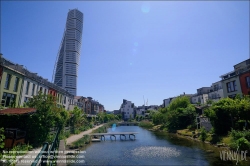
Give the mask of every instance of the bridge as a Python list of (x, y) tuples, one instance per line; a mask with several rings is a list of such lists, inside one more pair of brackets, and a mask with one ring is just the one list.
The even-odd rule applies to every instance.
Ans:
[(116, 124), (119, 126), (138, 126), (139, 122), (120, 122)]
[[(113, 140), (112, 137), (115, 139), (116, 142), (116, 135), (120, 135), (120, 140), (126, 140), (126, 134), (127, 136), (128, 134), (130, 141), (131, 139), (134, 140), (135, 140), (135, 134), (138, 134), (138, 132), (112, 132), (110, 133), (96, 133), (88, 134), (93, 137), (93, 135), (95, 139), (92, 139), (93, 143), (95, 141), (102, 141), (102, 138), (105, 142), (105, 136), (110, 136), (110, 139)], [(100, 137), (100, 139), (97, 138)], [(130, 137), (133, 137), (133, 139), (132, 138)], [(123, 139), (124, 137), (125, 139)]]

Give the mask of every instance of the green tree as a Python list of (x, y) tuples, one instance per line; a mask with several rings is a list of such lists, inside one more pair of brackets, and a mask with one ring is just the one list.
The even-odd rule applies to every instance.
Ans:
[(164, 114), (165, 113), (168, 111), (168, 107), (164, 107), (166, 108), (159, 108), (158, 111)]
[(169, 131), (174, 131), (180, 129), (187, 128), (187, 126), (192, 124), (195, 122), (196, 114), (194, 106), (190, 103), (190, 101), (189, 97), (185, 96), (177, 97), (177, 98), (171, 102), (167, 109), (166, 113), (164, 114), (165, 118), (165, 127), (167, 127)]
[[(161, 111), (149, 110), (149, 113), (148, 118), (151, 119), (152, 119), (155, 113), (159, 112)], [(162, 111), (161, 113), (163, 113)]]
[(164, 114), (160, 112), (156, 112), (158, 113), (154, 113), (152, 117), (153, 121), (154, 124), (157, 125), (165, 123), (164, 122)]
[(115, 115), (113, 114), (107, 114), (109, 121), (115, 120)]
[(214, 103), (214, 101), (210, 99), (209, 99), (206, 101), (207, 102), (205, 103), (210, 105)]
[(119, 119), (117, 120), (121, 120), (122, 118), (122, 114), (119, 114), (117, 115)]
[(248, 121), (250, 117), (250, 96), (244, 96), (243, 98), (235, 102), (239, 102), (239, 108), (238, 108), (240, 119), (245, 120), (246, 128), (247, 129), (249, 129), (248, 122)]
[(136, 115), (135, 118), (138, 122), (139, 120), (139, 115)]
[(70, 112), (72, 116), (71, 119), (72, 124), (71, 124), (73, 127), (73, 131), (76, 132), (76, 130), (77, 130), (82, 126), (85, 124), (87, 124), (87, 120), (86, 120), (82, 111), (82, 110), (75, 106), (73, 110)]
[(187, 108), (190, 104), (190, 100), (189, 97), (185, 96), (180, 96), (182, 97), (178, 97), (171, 102), (168, 109), (170, 111), (172, 111), (183, 108)]
[(39, 94), (30, 99), (27, 104), (29, 108), (36, 108), (36, 112), (33, 114), (29, 115), (29, 117), (27, 120), (28, 126), (27, 130), (27, 134), (28, 140), (36, 145), (40, 145), (42, 143), (48, 138), (49, 134), (50, 128), (55, 127), (63, 127), (63, 126), (66, 122), (68, 117), (68, 113), (61, 107), (57, 107), (56, 103), (56, 99), (54, 96), (50, 95), (45, 95), (41, 93), (39, 93)]
[(99, 121), (103, 123), (107, 122), (108, 120), (108, 116), (107, 118), (106, 113), (101, 112), (100, 111), (97, 115)]
[(204, 113), (207, 117), (209, 117), (212, 124), (214, 128), (216, 134), (223, 135), (225, 135), (234, 127), (234, 123), (239, 119), (238, 114), (239, 107), (239, 103), (238, 99), (236, 100), (229, 98), (224, 98), (213, 104), (212, 105), (209, 109), (206, 109)]

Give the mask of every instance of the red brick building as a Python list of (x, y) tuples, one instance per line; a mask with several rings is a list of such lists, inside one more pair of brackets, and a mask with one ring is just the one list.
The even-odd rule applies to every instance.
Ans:
[(57, 95), (57, 91), (55, 89), (49, 88), (49, 90), (48, 94), (52, 94), (51, 95), (56, 97)]
[(244, 95), (250, 95), (250, 70), (249, 70), (245, 72), (240, 75), (240, 78), (239, 76), (241, 86), (242, 92)]
[(239, 63), (234, 66), (234, 70), (238, 73), (239, 73), (239, 78), (240, 82), (241, 90), (244, 96), (245, 95), (250, 95), (250, 59), (248, 59), (244, 61)]

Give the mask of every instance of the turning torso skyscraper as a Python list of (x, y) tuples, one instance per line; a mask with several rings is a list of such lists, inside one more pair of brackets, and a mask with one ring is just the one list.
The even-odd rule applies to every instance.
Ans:
[(78, 69), (80, 57), (80, 53), (82, 37), (83, 21), (83, 13), (76, 9), (75, 9), (68, 11), (66, 26), (62, 40), (57, 57), (54, 71), (53, 75), (53, 79), (54, 83), (55, 84), (67, 90), (72, 94), (76, 96), (77, 90), (77, 83)]

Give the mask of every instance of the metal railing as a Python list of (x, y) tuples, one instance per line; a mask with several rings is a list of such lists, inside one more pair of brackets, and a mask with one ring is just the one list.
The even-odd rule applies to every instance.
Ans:
[(31, 166), (35, 166), (39, 165), (43, 166), (47, 166), (47, 162), (49, 165), (50, 166), (52, 166), (54, 160), (55, 162), (57, 153), (56, 151), (59, 145), (59, 139), (58, 137), (61, 130), (61, 128), (59, 127), (56, 134), (54, 139), (51, 145), (50, 146), (48, 142), (45, 142), (40, 152), (36, 157), (34, 161), (31, 165)]
[[(31, 166), (35, 166), (39, 165), (40, 162), (41, 164), (41, 166), (46, 166), (47, 164), (47, 160), (48, 156), (47, 158), (48, 152), (47, 154), (49, 145), (46, 141), (46, 143), (44, 143), (43, 147), (40, 152), (35, 159)], [(40, 160), (41, 157), (41, 162)]]

